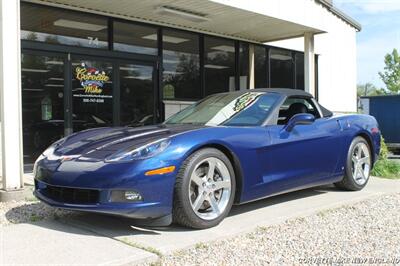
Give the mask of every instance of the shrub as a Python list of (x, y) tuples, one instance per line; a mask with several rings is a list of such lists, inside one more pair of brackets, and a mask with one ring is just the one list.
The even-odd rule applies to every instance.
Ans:
[(388, 158), (388, 148), (382, 135), (381, 137), (380, 143), (381, 145), (380, 153), (379, 155), (380, 159), (385, 160), (389, 159)]
[(388, 149), (383, 137), (381, 137), (381, 144), (380, 157), (378, 161), (376, 162), (372, 171), (371, 174), (375, 176), (389, 178), (400, 178), (400, 164), (395, 162), (388, 159)]

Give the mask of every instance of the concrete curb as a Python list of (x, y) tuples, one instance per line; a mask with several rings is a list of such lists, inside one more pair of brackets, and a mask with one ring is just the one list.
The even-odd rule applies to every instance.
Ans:
[(26, 187), (24, 187), (24, 188), (16, 190), (11, 190), (5, 191), (7, 190), (0, 189), (0, 202), (19, 201), (25, 200), (27, 198), (32, 197), (32, 190)]

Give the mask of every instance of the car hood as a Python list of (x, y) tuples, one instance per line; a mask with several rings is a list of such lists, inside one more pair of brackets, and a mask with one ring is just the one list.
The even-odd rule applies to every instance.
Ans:
[(103, 159), (121, 150), (130, 148), (134, 149), (150, 142), (165, 138), (181, 133), (201, 128), (201, 126), (187, 125), (164, 125), (159, 125), (133, 128), (131, 127), (100, 128), (87, 130), (76, 133), (68, 137), (55, 148), (54, 155), (59, 156), (81, 156), (86, 158), (99, 159)]

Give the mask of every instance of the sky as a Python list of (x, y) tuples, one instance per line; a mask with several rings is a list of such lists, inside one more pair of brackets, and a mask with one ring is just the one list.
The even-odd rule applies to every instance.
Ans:
[(383, 70), (384, 66), (384, 56), (395, 48), (400, 49), (400, 0), (334, 0), (334, 5), (357, 21), (362, 25), (362, 31), (357, 34), (357, 61), (358, 75), (357, 79), (359, 84), (364, 84), (368, 82), (380, 87), (385, 87), (379, 77), (378, 72)]

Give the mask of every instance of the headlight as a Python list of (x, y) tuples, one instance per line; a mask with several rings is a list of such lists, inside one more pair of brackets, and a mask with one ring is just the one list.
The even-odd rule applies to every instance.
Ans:
[(161, 139), (138, 148), (132, 150), (130, 149), (121, 151), (114, 154), (106, 158), (105, 162), (122, 162), (134, 160), (139, 159), (144, 159), (152, 157), (162, 152), (168, 147), (170, 143), (170, 139)]
[(36, 177), (37, 171), (37, 166), (38, 162), (45, 158), (45, 157), (42, 153), (36, 160), (33, 167), (33, 176)]
[(66, 138), (65, 137), (55, 142), (48, 147), (42, 154), (43, 156), (48, 157), (54, 154), (55, 149), (63, 143), (64, 143)]

